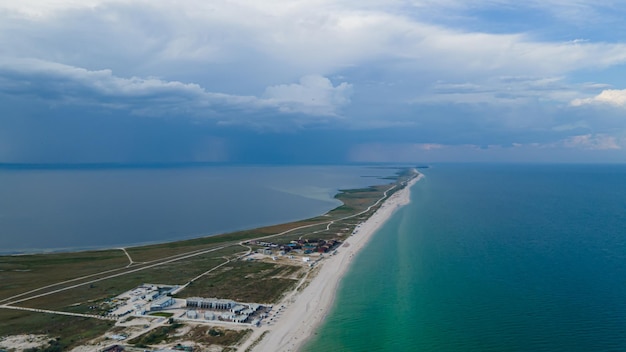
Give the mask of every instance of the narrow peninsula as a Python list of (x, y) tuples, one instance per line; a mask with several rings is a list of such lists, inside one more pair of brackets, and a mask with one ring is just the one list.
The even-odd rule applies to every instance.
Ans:
[(162, 244), (95, 251), (9, 256), (0, 256), (0, 349), (11, 351), (155, 351), (159, 350), (196, 351), (297, 351), (319, 325), (330, 309), (339, 282), (357, 253), (397, 208), (409, 202), (410, 187), (423, 176), (415, 168), (401, 169), (390, 183), (359, 189), (343, 190), (335, 196), (344, 204), (323, 215), (295, 222), (226, 234)]

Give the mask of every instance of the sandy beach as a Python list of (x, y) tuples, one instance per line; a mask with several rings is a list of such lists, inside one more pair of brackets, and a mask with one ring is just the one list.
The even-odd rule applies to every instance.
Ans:
[(241, 350), (245, 350), (256, 340), (265, 334), (262, 340), (254, 347), (253, 351), (265, 352), (288, 351), (298, 351), (322, 322), (332, 306), (340, 280), (348, 270), (354, 257), (367, 243), (370, 238), (383, 223), (388, 220), (396, 209), (410, 202), (410, 187), (424, 176), (420, 174), (415, 178), (403, 189), (395, 193), (381, 205), (379, 209), (366, 221), (359, 226), (355, 234), (349, 237), (339, 249), (337, 254), (324, 259), (316, 269), (317, 273), (309, 285), (300, 292), (287, 295), (280, 303), (275, 306), (278, 311), (275, 317), (273, 325), (265, 325), (255, 331), (245, 344), (241, 346)]

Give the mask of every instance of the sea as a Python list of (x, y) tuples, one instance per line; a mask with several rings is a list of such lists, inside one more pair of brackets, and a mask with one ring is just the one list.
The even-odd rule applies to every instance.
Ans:
[(392, 182), (380, 178), (394, 175), (399, 170), (391, 166), (240, 166), (189, 164), (177, 165), (6, 165), (0, 165), (0, 254), (19, 254), (108, 248), (165, 242), (211, 235), (304, 219), (320, 215), (340, 205), (334, 197), (340, 189), (349, 189)]
[(442, 164), (421, 171), (426, 177), (412, 187), (411, 203), (397, 211), (379, 230), (356, 258), (341, 283), (331, 311), (303, 351), (430, 351), (434, 352), (471, 351), (626, 351), (626, 165), (536, 165)]

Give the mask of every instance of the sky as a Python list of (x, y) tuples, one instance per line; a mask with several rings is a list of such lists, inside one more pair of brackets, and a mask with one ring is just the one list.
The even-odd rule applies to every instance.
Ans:
[(464, 162), (626, 162), (626, 21), (626, 4), (617, 0), (514, 0), (266, 0), (262, 1), (222, 0), (134, 0), (0, 0), (0, 163), (163, 163), (180, 162), (261, 163)]

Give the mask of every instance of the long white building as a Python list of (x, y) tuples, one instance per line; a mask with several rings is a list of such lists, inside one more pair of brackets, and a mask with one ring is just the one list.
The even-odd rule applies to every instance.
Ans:
[(231, 310), (237, 303), (231, 300), (224, 299), (210, 298), (206, 298), (194, 297), (186, 299), (186, 306), (190, 308), (212, 309), (225, 310)]

